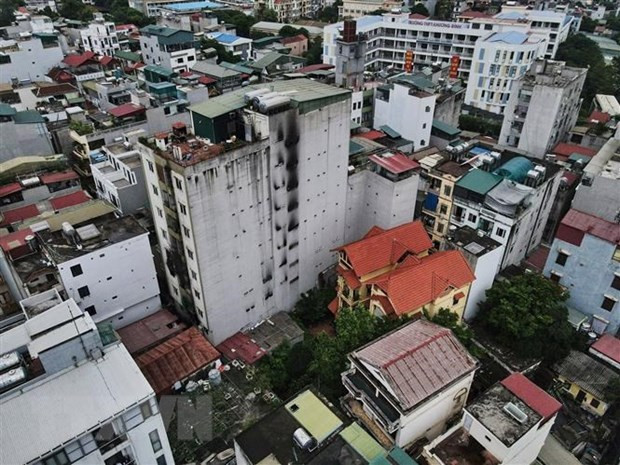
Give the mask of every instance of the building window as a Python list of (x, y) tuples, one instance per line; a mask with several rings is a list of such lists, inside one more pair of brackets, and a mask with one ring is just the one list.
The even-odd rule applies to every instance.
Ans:
[(185, 226), (183, 226), (183, 231), (185, 236), (189, 238), (190, 236), (190, 230)]
[(562, 251), (559, 251), (557, 256), (556, 259), (555, 263), (559, 265), (564, 266), (569, 256), (570, 255)]
[(152, 190), (155, 196), (156, 196), (160, 195), (158, 193), (158, 188), (154, 185), (152, 185)]
[(157, 208), (157, 212), (159, 217), (163, 218), (163, 214), (162, 210), (158, 207)]
[(78, 265), (71, 266), (70, 269), (71, 272), (73, 277), (75, 277), (83, 274), (83, 272), (82, 268), (80, 264), (76, 264)]
[(191, 270), (191, 273), (192, 279), (196, 280), (198, 279), (197, 274), (194, 270)]
[(78, 288), (78, 290), (77, 290), (80, 297), (83, 298), (87, 297), (91, 294), (90, 293), (88, 286), (85, 286)]
[(85, 308), (85, 312), (92, 316), (96, 315), (96, 309), (94, 305), (92, 305)]
[(188, 248), (187, 247), (187, 252), (188, 258), (192, 260), (194, 259), (194, 255), (193, 251)]
[(475, 214), (469, 213), (468, 216), (468, 221), (474, 223), (478, 222), (477, 221), (477, 216)]
[(600, 401), (594, 398), (592, 398), (590, 402), (590, 405), (594, 408), (596, 409), (597, 408), (600, 406)]
[(97, 449), (97, 446), (93, 437), (92, 434), (87, 434), (87, 435), (71, 443), (65, 447), (65, 451), (70, 461), (74, 462)]
[(66, 465), (70, 463), (68, 459), (67, 455), (63, 449), (55, 454), (43, 460), (43, 464), (46, 465)]
[(441, 204), (440, 207), (440, 214), (443, 215), (447, 215), (447, 212), (448, 208), (446, 204)]
[(199, 291), (195, 290), (194, 289), (194, 294), (197, 299), (200, 300), (200, 295)]
[(150, 171), (153, 172), (154, 172), (154, 167), (152, 162), (147, 160), (147, 164)]
[(499, 228), (499, 226), (496, 230), (496, 235), (501, 238), (504, 238), (506, 234), (506, 232), (503, 228)]
[(607, 296), (604, 296), (603, 303), (602, 301), (601, 308), (607, 311), (612, 311), (616, 302), (614, 299)]
[(156, 458), (156, 461), (157, 465), (167, 465), (165, 457), (163, 454)]
[(176, 178), (175, 179), (175, 184), (177, 189), (182, 190), (183, 190), (182, 187), (182, 183), (180, 179)]
[(451, 194), (451, 186), (447, 185), (444, 185), (444, 195), (449, 197)]
[(430, 106), (426, 106), (425, 111), (427, 113), (429, 113), (431, 110)]
[(179, 203), (179, 208), (181, 212), (183, 215), (187, 215), (187, 210), (185, 205), (181, 203)]
[(611, 285), (612, 288), (616, 290), (620, 290), (620, 276), (616, 275), (615, 275)]
[(561, 279), (562, 275), (553, 271), (551, 271), (550, 276), (550, 280), (555, 283), (559, 283)]
[(157, 430), (152, 431), (148, 434), (153, 448), (153, 450), (155, 453), (161, 450), (162, 446), (159, 435)]
[(442, 223), (438, 223), (437, 226), (437, 232), (440, 234), (442, 234), (444, 230), (444, 225)]

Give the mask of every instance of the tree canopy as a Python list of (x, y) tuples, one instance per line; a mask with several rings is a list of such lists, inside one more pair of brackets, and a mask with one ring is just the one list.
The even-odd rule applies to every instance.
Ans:
[(582, 34), (576, 34), (568, 37), (568, 39), (560, 45), (556, 54), (556, 59), (560, 61), (564, 61), (570, 66), (589, 68), (582, 91), (582, 95), (585, 105), (582, 105), (585, 111), (589, 111), (591, 102), (595, 95), (599, 93), (604, 94), (615, 94), (620, 88), (619, 76), (615, 67), (605, 63), (601, 50), (595, 42)]
[(428, 10), (424, 5), (423, 3), (415, 3), (415, 4), (411, 6), (410, 11), (413, 14), (420, 14), (429, 17), (430, 15), (429, 11)]
[(250, 29), (258, 20), (253, 16), (249, 16), (242, 12), (235, 10), (223, 9), (221, 10), (214, 10), (213, 13), (217, 18), (219, 22), (229, 23), (234, 25), (236, 29), (236, 33), (238, 36), (250, 38)]
[(486, 293), (486, 299), (480, 306), (480, 311), (476, 321), (482, 325), (497, 342), (513, 350), (519, 356), (531, 358), (543, 358), (554, 361), (566, 356), (575, 340), (576, 333), (568, 321), (568, 312), (564, 303), (569, 295), (558, 285), (538, 274), (528, 273), (506, 280), (498, 281)]
[(598, 23), (594, 20), (587, 16), (583, 16), (581, 21), (581, 25), (580, 26), (579, 31), (588, 32), (594, 32), (595, 28), (596, 27)]
[(303, 28), (296, 28), (292, 26), (288, 25), (284, 25), (279, 31), (278, 34), (282, 37), (292, 37), (301, 34), (305, 36), (307, 38), (309, 38), (309, 33), (307, 29)]
[(331, 6), (327, 6), (322, 9), (318, 11), (317, 16), (318, 20), (324, 22), (330, 23), (334, 23), (338, 21), (339, 11), (339, 7), (342, 6), (342, 0), (336, 0)]
[(203, 37), (200, 42), (201, 49), (205, 49), (212, 48), (216, 50), (217, 54), (217, 62), (219, 63), (223, 61), (231, 63), (236, 63), (240, 61), (240, 57), (226, 50), (224, 46), (215, 40), (209, 38)]
[(23, 0), (0, 0), (0, 27), (10, 26), (15, 18), (14, 13), (20, 6), (24, 6), (25, 4)]
[(303, 55), (307, 60), (307, 65), (322, 63), (322, 59), (323, 45), (322, 37), (319, 36), (309, 42), (308, 51)]

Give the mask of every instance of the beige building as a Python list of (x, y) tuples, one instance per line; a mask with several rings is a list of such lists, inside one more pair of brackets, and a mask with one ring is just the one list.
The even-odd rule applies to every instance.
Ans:
[(368, 15), (377, 10), (383, 10), (390, 11), (395, 8), (400, 8), (404, 5), (402, 1), (388, 0), (344, 0), (342, 5), (339, 9), (339, 18), (354, 19)]

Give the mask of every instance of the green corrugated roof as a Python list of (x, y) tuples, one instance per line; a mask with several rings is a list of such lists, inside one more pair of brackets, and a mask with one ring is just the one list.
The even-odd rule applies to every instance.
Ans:
[(432, 127), (452, 137), (456, 137), (461, 133), (460, 129), (436, 119), (433, 119)]
[(148, 71), (165, 77), (171, 77), (177, 74), (177, 73), (172, 70), (171, 69), (160, 66), (154, 65), (148, 65), (143, 68), (144, 71)]
[(478, 169), (474, 169), (469, 172), (458, 181), (457, 181), (456, 185), (479, 194), (485, 195), (503, 179), (501, 176)]
[(379, 129), (385, 133), (390, 137), (393, 138), (397, 138), (401, 137), (401, 134), (396, 131), (389, 126), (387, 125), (381, 125)]
[[(339, 99), (344, 100), (350, 95), (351, 90), (339, 88), (307, 79), (292, 79), (288, 80), (274, 81), (267, 84), (258, 84), (245, 87), (208, 100), (206, 102), (191, 106), (190, 110), (208, 118), (214, 118), (244, 107), (245, 106), (244, 95), (250, 91), (262, 88), (271, 89), (276, 92), (287, 92), (287, 96), (290, 97), (294, 105), (300, 106), (313, 102), (327, 101), (331, 99)], [(304, 110), (311, 111), (308, 107)]]
[(287, 410), (299, 423), (302, 427), (320, 443), (322, 442), (341, 427), (343, 423), (312, 391), (306, 390), (285, 405)]
[(175, 34), (181, 32), (185, 32), (180, 29), (171, 28), (163, 26), (151, 25), (147, 25), (140, 30), (141, 33), (145, 33), (160, 36), (169, 37)]
[(426, 89), (430, 88), (431, 89), (435, 88), (435, 84), (430, 80), (420, 74), (413, 75), (407, 74), (402, 74), (393, 78), (393, 82), (402, 82), (411, 84), (420, 89)]
[(370, 462), (369, 465), (418, 465), (418, 463), (401, 449), (395, 446), (388, 454), (389, 459), (385, 457), (380, 457)]
[(137, 62), (141, 61), (141, 57), (139, 53), (129, 52), (131, 51), (120, 50), (115, 51), (115, 56), (122, 59), (133, 62)]
[(6, 117), (15, 115), (17, 112), (13, 107), (9, 105), (4, 103), (0, 103), (0, 116)]
[(592, 158), (578, 153), (573, 153), (569, 156), (568, 160), (574, 162), (581, 161), (579, 160), (586, 162), (584, 163), (588, 163), (591, 159)]
[(255, 70), (247, 66), (237, 63), (231, 63), (223, 61), (219, 63), (219, 65), (225, 68), (233, 70), (241, 73), (248, 74), (252, 74)]
[(364, 147), (360, 144), (354, 141), (350, 140), (349, 143), (349, 155), (355, 155), (364, 151)]
[(354, 448), (356, 452), (362, 456), (366, 461), (370, 462), (375, 459), (388, 456), (386, 450), (376, 441), (360, 426), (356, 423), (353, 423), (339, 433), (343, 439)]
[(13, 119), (16, 124), (26, 124), (41, 123), (46, 122), (39, 112), (35, 110), (27, 110), (25, 111), (18, 112), (13, 115)]

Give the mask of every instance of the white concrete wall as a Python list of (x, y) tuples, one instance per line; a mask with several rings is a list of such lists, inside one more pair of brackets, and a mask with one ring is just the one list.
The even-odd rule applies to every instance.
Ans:
[[(121, 328), (161, 309), (160, 293), (147, 232), (126, 240), (61, 263), (58, 267), (61, 280), (69, 297), (74, 299), (83, 311), (93, 304), (97, 313), (92, 316), (95, 322), (111, 322), (115, 328)], [(74, 277), (71, 272), (70, 267), (79, 263), (84, 273)], [(83, 298), (79, 297), (78, 289), (87, 285), (91, 294)]]
[(20, 50), (16, 52), (6, 52), (11, 59), (11, 63), (0, 64), (0, 83), (11, 83), (12, 78), (16, 78), (20, 80), (41, 81), (47, 80), (46, 75), (51, 68), (60, 64), (64, 57), (63, 53), (60, 46), (54, 47), (44, 48), (40, 39), (34, 37), (32, 40), (24, 41), (18, 41)]
[(501, 246), (477, 258), (476, 264), (474, 269), (475, 279), (471, 286), (468, 296), (467, 302), (463, 317), (467, 322), (476, 316), (480, 302), (486, 300), (486, 291), (492, 287), (496, 274), (500, 271), (501, 261), (506, 247)]
[(438, 394), (432, 397), (419, 407), (400, 419), (400, 428), (396, 436), (395, 444), (400, 447), (404, 447), (416, 440), (423, 437), (432, 440), (444, 431), (447, 420), (459, 414), (465, 404), (474, 375), (474, 371), (465, 377)]
[(374, 127), (379, 128), (383, 125), (387, 125), (401, 134), (402, 137), (413, 142), (413, 152), (429, 146), (436, 99), (436, 95), (417, 96), (409, 94), (410, 87), (395, 83), (393, 89), (389, 91), (389, 101), (385, 101), (378, 98), (376, 92), (374, 103)]
[[(155, 465), (158, 457), (165, 456), (166, 465), (174, 465), (175, 462), (168, 439), (161, 414), (157, 413), (146, 420), (141, 424), (129, 431), (127, 435), (131, 443), (136, 460), (136, 465)], [(162, 447), (158, 452), (154, 452), (149, 435), (153, 431), (157, 430)]]

